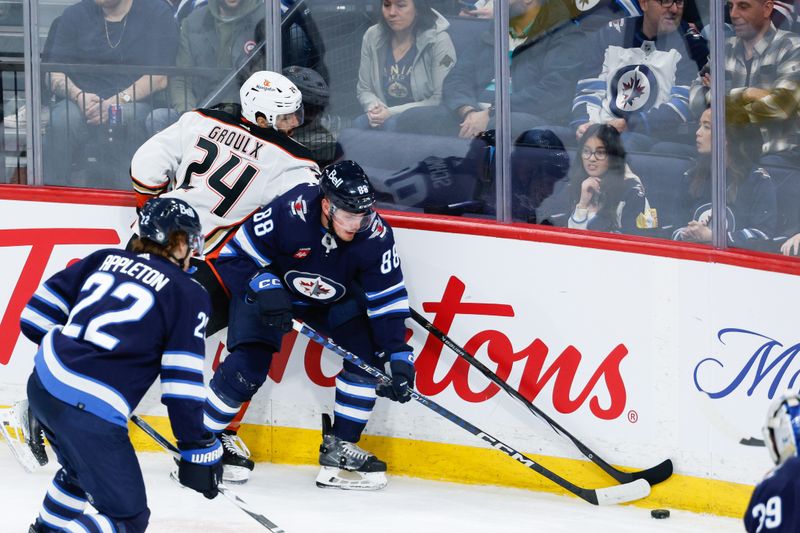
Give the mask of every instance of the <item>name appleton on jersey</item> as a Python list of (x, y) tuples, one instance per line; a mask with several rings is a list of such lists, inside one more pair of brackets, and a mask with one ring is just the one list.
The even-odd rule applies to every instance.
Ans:
[(152, 287), (158, 292), (169, 283), (170, 279), (161, 272), (141, 263), (126, 257), (115, 255), (108, 255), (98, 270), (101, 271), (111, 271), (130, 276)]
[[(246, 154), (254, 159), (258, 158), (258, 152), (263, 147), (264, 143), (256, 141), (252, 136), (244, 132), (240, 131), (226, 129), (219, 126), (215, 126), (208, 135), (209, 139), (225, 145), (235, 150)], [(248, 152), (247, 150), (252, 139), (257, 145)]]

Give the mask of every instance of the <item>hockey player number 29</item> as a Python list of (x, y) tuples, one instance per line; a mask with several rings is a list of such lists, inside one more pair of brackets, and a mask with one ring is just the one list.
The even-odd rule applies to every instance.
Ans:
[(773, 496), (767, 500), (766, 504), (760, 503), (753, 507), (752, 512), (752, 516), (759, 521), (758, 527), (756, 530), (757, 533), (763, 531), (766, 527), (766, 530), (774, 529), (780, 527), (782, 520), (782, 507), (781, 496)]
[[(257, 168), (247, 163), (237, 176), (231, 180), (228, 176), (237, 168), (241, 161), (240, 157), (232, 153), (223, 164), (218, 166), (208, 178), (207, 185), (222, 197), (221, 201), (211, 210), (212, 214), (224, 218), (238, 200), (258, 172)], [(201, 176), (207, 174), (214, 165), (219, 153), (219, 148), (214, 142), (202, 137), (198, 141), (196, 147), (207, 153), (201, 161), (192, 163), (187, 167), (184, 180), (181, 186), (183, 188), (191, 187), (193, 175)]]
[[(62, 330), (63, 334), (73, 338), (81, 338), (104, 349), (113, 350), (119, 342), (117, 338), (100, 330), (105, 326), (139, 320), (153, 307), (154, 299), (152, 292), (138, 284), (130, 282), (124, 282), (114, 287), (115, 278), (111, 274), (98, 272), (91, 275), (85, 282), (80, 293), (91, 291), (86, 297), (82, 298), (72, 310), (67, 323)], [(132, 303), (121, 309), (107, 312), (94, 316), (85, 327), (73, 321), (81, 311), (101, 300), (112, 288), (111, 296), (123, 302), (132, 300)]]

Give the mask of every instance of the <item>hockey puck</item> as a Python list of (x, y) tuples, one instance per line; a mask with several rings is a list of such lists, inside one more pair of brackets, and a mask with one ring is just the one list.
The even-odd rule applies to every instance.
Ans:
[(670, 511), (666, 509), (653, 509), (655, 510), (651, 510), (651, 517), (657, 519), (664, 519), (669, 518), (670, 514)]

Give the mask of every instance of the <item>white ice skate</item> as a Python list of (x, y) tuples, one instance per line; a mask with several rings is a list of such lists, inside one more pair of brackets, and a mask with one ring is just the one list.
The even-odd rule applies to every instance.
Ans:
[(323, 442), (320, 447), (320, 453), (319, 460), (321, 468), (316, 480), (316, 485), (321, 488), (336, 488), (346, 490), (378, 490), (383, 488), (387, 485), (386, 470), (386, 463), (380, 460), (374, 455), (353, 443), (339, 439), (332, 434), (330, 416), (323, 413)]
[(27, 472), (32, 472), (47, 464), (48, 460), (44, 445), (44, 436), (40, 425), (30, 412), (27, 399), (16, 402), (10, 408), (0, 409), (0, 432), (7, 443), (14, 457)]

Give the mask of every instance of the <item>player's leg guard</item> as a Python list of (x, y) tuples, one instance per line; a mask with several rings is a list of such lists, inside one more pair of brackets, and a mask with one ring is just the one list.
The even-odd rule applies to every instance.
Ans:
[(336, 378), (336, 384), (333, 435), (340, 439), (354, 443), (359, 441), (362, 433), (368, 421), (376, 401), (375, 382), (373, 378), (356, 374), (343, 369)]
[(85, 493), (70, 477), (62, 467), (56, 474), (47, 492), (38, 517), (34, 526), (36, 531), (44, 533), (51, 531), (61, 531), (69, 522), (82, 515), (87, 504), (87, 498)]
[(254, 467), (254, 463), (250, 458), (250, 451), (236, 433), (225, 429), (235, 417), (243, 403), (250, 400), (266, 379), (274, 348), (263, 343), (244, 343), (236, 346), (216, 371), (210, 383), (204, 410), (204, 425), (213, 433), (221, 433), (220, 438), (223, 444), (223, 456), (222, 460), (224, 469), (223, 480), (230, 483), (245, 483)]

